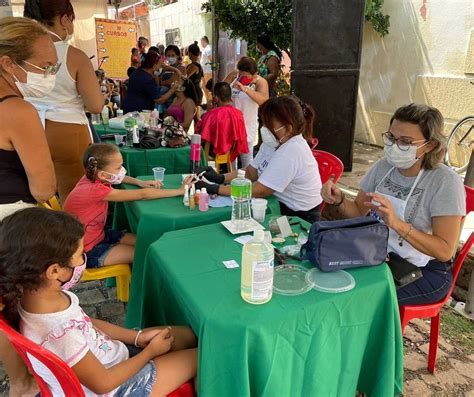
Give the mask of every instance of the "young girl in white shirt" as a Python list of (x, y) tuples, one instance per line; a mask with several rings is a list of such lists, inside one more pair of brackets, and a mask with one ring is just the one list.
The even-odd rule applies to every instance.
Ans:
[[(73, 370), (83, 387), (86, 396), (164, 396), (175, 390), (182, 384), (196, 376), (197, 360), (196, 338), (189, 327), (155, 327), (137, 331), (127, 329), (87, 316), (81, 308), (76, 295), (68, 291), (79, 282), (86, 265), (86, 256), (83, 252), (83, 242), (84, 228), (76, 219), (64, 212), (54, 211), (36, 207), (20, 211), (4, 219), (0, 226), (0, 294), (6, 307), (6, 314), (12, 325), (18, 325), (23, 335), (59, 356)], [(34, 369), (48, 384), (53, 395), (63, 395), (53, 375), (33, 362)]]

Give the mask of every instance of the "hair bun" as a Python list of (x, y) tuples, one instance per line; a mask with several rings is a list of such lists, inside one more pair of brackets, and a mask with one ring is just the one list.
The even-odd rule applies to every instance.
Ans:
[(196, 41), (193, 42), (195, 43), (193, 44), (198, 45), (198, 42)]

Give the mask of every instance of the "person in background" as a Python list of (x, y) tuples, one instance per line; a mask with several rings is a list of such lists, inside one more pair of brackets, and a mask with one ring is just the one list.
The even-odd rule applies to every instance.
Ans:
[(182, 60), (184, 66), (186, 67), (192, 63), (191, 58), (190, 60), (189, 54), (188, 47), (183, 47), (185, 48), (182, 48), (181, 52), (183, 55), (183, 62)]
[[(184, 185), (177, 189), (161, 189), (161, 183), (153, 181), (143, 181), (126, 176), (126, 171), (123, 165), (123, 159), (118, 146), (103, 143), (89, 146), (84, 154), (83, 163), (85, 174), (67, 198), (64, 207), (65, 211), (76, 216), (85, 228), (84, 249), (88, 256), (88, 267), (93, 268), (124, 263), (132, 264), (134, 258), (135, 240), (135, 234), (110, 229), (105, 227), (108, 211), (108, 202), (125, 202), (139, 200), (146, 200), (178, 196), (184, 194)], [(133, 190), (118, 189), (111, 187), (122, 183), (135, 185), (143, 189)]]
[(145, 59), (142, 63), (140, 68), (136, 69), (131, 75), (129, 79), (127, 91), (123, 105), (124, 113), (146, 110), (153, 110), (156, 104), (165, 104), (172, 96), (176, 89), (176, 85), (172, 86), (169, 91), (163, 94), (160, 90), (160, 86), (157, 84), (155, 74), (161, 69), (165, 67), (171, 69), (175, 73), (180, 74), (179, 70), (162, 64), (159, 56), (155, 51), (151, 51), (146, 54)]
[[(174, 45), (170, 45), (165, 49), (166, 62), (168, 65), (173, 67), (179, 70), (182, 75), (186, 76), (186, 67), (182, 64), (181, 53), (178, 47)], [(160, 86), (170, 87), (175, 82), (179, 79), (180, 75), (176, 73), (170, 72), (163, 72), (160, 78)]]
[(276, 82), (279, 76), (281, 70), (280, 68), (280, 64), (282, 57), (282, 52), (272, 41), (269, 36), (265, 34), (262, 34), (257, 37), (257, 50), (263, 54), (258, 61), (258, 71), (259, 75), (266, 79), (269, 85), (270, 96), (276, 96)]
[(244, 119), (241, 111), (234, 107), (232, 101), (232, 90), (229, 84), (224, 82), (220, 82), (215, 85), (213, 98), (218, 107), (207, 112), (202, 118), (196, 126), (195, 132), (201, 135), (203, 141), (210, 142), (213, 153), (221, 155), (229, 153), (231, 162), (236, 160), (240, 153), (248, 153), (248, 145)]
[(200, 49), (196, 41), (188, 47), (189, 56), (192, 62), (191, 64), (186, 67), (186, 74), (189, 80), (193, 83), (196, 90), (198, 100), (196, 104), (199, 106), (202, 102), (203, 97), (203, 93), (201, 85), (201, 81), (203, 77), (203, 70), (201, 65), (199, 62), (201, 55)]
[(251, 57), (242, 57), (237, 64), (237, 69), (229, 74), (224, 81), (228, 83), (232, 86), (232, 97), (235, 107), (241, 111), (244, 117), (247, 134), (249, 153), (240, 155), (242, 168), (246, 168), (253, 160), (253, 150), (254, 146), (257, 142), (258, 124), (258, 109), (269, 97), (267, 81), (257, 74), (257, 64)]
[(140, 65), (141, 64), (139, 51), (138, 48), (132, 48), (131, 53), (131, 61), (130, 66), (136, 68), (138, 68)]
[[(34, 206), (36, 202), (45, 202), (56, 193), (56, 181), (53, 164), (41, 121), (35, 108), (23, 99), (24, 95), (35, 96), (47, 95), (54, 87), (55, 75), (60, 67), (53, 42), (44, 27), (29, 19), (8, 17), (0, 19), (0, 123), (2, 127), (0, 131), (0, 222), (9, 215), (19, 210)], [(34, 396), (39, 391), (35, 381), (23, 361), (13, 348), (4, 334), (0, 331), (0, 361), (10, 380), (10, 396)], [(2, 297), (0, 293), (0, 312), (3, 308)], [(13, 242), (19, 237), (14, 238), (10, 238)]]
[(385, 157), (378, 161), (361, 180), (359, 193), (354, 201), (347, 199), (339, 188), (329, 180), (323, 187), (322, 194), (326, 203), (338, 206), (342, 215), (347, 218), (370, 215), (383, 221), (390, 228), (388, 249), (422, 269), (423, 276), (412, 283), (397, 289), (398, 301), (400, 305), (413, 305), (433, 303), (445, 297), (452, 285), (452, 258), (457, 246), (462, 218), (466, 213), (466, 202), (465, 191), (461, 178), (452, 170), (442, 163), (446, 147), (446, 139), (443, 133), (444, 120), (438, 109), (421, 104), (412, 103), (401, 107), (394, 112), (387, 130), (383, 135)]
[[(84, 227), (75, 219), (63, 211), (53, 211), (42, 208), (29, 208), (18, 212), (5, 219), (0, 226), (0, 295), (4, 297), (6, 315), (10, 322), (16, 324), (22, 334), (33, 342), (54, 353), (73, 371), (82, 386), (85, 396), (143, 397), (168, 395), (184, 383), (196, 377), (198, 360), (197, 339), (190, 328), (181, 326), (148, 328), (138, 331), (125, 328), (87, 316), (79, 304), (79, 298), (69, 290), (79, 283), (88, 259), (83, 250)], [(55, 376), (36, 360), (32, 361), (32, 365), (50, 387), (51, 396), (64, 395)], [(12, 235), (19, 237), (11, 240)]]
[(210, 92), (211, 92), (211, 100), (204, 104), (201, 104), (201, 108), (206, 112), (216, 107), (217, 106), (213, 97), (213, 88), (214, 84), (213, 83), (213, 79), (211, 78), (212, 79), (208, 80), (204, 88)]
[(172, 103), (167, 110), (167, 115), (172, 116), (180, 123), (186, 132), (188, 131), (196, 112), (196, 105), (197, 97), (194, 86), (190, 81), (181, 79), (176, 86), (175, 97)]
[(146, 54), (146, 48), (148, 47), (149, 43), (148, 39), (146, 37), (140, 36), (138, 40), (137, 46), (139, 51), (139, 53), (140, 59), (139, 57), (140, 62), (143, 62)]
[[(213, 61), (212, 54), (212, 48), (210, 44), (209, 45), (209, 40), (207, 36), (203, 36), (200, 41), (202, 49), (201, 63), (203, 70), (204, 75), (203, 78), (203, 83), (204, 87), (206, 87), (207, 82), (212, 78), (212, 65)], [(205, 93), (206, 95), (207, 102), (210, 102), (212, 99), (212, 91), (210, 91), (205, 88)]]
[(104, 98), (101, 92), (92, 64), (86, 54), (68, 43), (74, 32), (74, 10), (69, 0), (25, 0), (24, 15), (41, 23), (49, 32), (53, 40), (61, 67), (58, 72), (53, 90), (48, 95), (41, 98), (27, 98), (37, 109), (45, 125), (46, 136), (55, 168), (60, 200), (63, 202), (69, 193), (82, 176), (82, 152), (91, 144), (93, 140), (85, 110), (95, 114), (101, 113), (104, 103)]
[[(262, 144), (256, 157), (246, 169), (246, 177), (253, 181), (252, 192), (253, 197), (266, 197), (273, 195), (279, 200), (281, 215), (297, 216), (312, 224), (320, 219), (320, 209), (322, 201), (321, 192), (321, 180), (317, 163), (306, 140), (313, 135), (314, 111), (310, 106), (291, 96), (269, 98), (261, 107), (260, 114), (263, 125), (261, 129)], [(231, 182), (237, 175), (237, 171), (223, 175), (217, 173), (208, 166), (203, 176), (208, 180), (218, 185), (201, 182), (196, 183), (196, 188), (206, 187), (209, 193), (227, 196), (231, 196), (231, 187), (223, 184)]]

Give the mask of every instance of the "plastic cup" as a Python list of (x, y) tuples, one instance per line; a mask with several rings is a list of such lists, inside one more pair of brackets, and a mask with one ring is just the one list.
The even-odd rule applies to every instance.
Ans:
[(158, 181), (163, 182), (164, 178), (164, 173), (165, 175), (166, 168), (160, 167), (156, 167), (152, 169), (154, 176), (155, 181)]
[(142, 110), (141, 114), (143, 118), (145, 125), (149, 126), (150, 125), (151, 111), (152, 110)]
[(252, 200), (252, 211), (253, 217), (257, 222), (261, 223), (264, 222), (267, 205), (267, 200), (258, 198)]
[(93, 125), (100, 125), (101, 123), (101, 114), (91, 114), (91, 121)]
[(119, 134), (115, 134), (114, 136), (116, 145), (124, 144), (123, 143), (123, 141), (124, 135)]

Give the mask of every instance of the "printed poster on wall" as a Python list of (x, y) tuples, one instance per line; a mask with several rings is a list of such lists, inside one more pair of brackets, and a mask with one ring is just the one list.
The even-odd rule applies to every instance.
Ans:
[(137, 46), (137, 27), (134, 22), (103, 19), (95, 18), (96, 29), (97, 57), (98, 63), (106, 73), (108, 77), (116, 79), (123, 79), (127, 78), (127, 70), (130, 65), (131, 53), (131, 49)]

